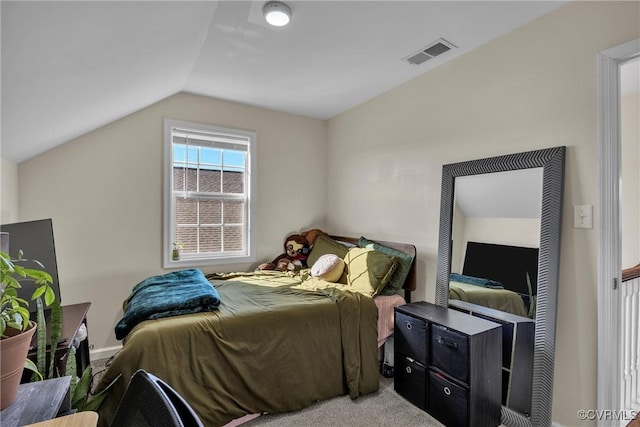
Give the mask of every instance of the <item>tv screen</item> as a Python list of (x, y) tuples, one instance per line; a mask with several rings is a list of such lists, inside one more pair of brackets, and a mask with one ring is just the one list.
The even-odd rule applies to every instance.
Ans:
[(532, 288), (532, 295), (537, 295), (538, 254), (539, 248), (520, 247), (505, 245), (475, 242), (469, 241), (467, 245), (462, 274), (494, 280), (503, 284), (505, 288), (524, 295), (529, 294), (526, 276), (529, 275)]
[[(7, 252), (13, 259), (17, 259), (20, 249), (23, 253), (23, 257), (29, 261), (19, 264), (25, 267), (43, 270), (50, 274), (53, 280), (52, 287), (57, 299), (61, 302), (60, 290), (59, 286), (52, 221), (50, 219), (32, 221), (0, 225), (0, 231), (2, 235), (2, 251)], [(32, 281), (24, 279), (20, 281), (22, 287), (18, 291), (19, 296), (30, 302), (29, 309), (32, 313), (36, 311), (36, 302), (30, 299), (36, 287)], [(38, 260), (42, 266), (33, 261)]]

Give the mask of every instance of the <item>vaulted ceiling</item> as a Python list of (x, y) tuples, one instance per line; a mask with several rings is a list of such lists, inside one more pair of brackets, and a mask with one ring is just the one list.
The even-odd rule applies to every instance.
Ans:
[[(471, 50), (552, 10), (565, 2), (534, 1), (289, 1), (294, 17), (289, 27), (271, 28), (262, 17), (263, 1), (72, 1), (3, 1), (1, 5), (1, 157), (18, 163), (179, 92), (189, 92), (321, 119), (327, 119)], [(410, 65), (403, 60), (441, 37), (457, 47), (420, 65)]]

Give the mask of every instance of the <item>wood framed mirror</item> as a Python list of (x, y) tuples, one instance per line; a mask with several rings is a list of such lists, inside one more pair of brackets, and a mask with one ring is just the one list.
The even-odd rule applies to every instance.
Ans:
[[(509, 321), (514, 314), (502, 312), (472, 304), (450, 300), (450, 280), (455, 256), (455, 271), (464, 263), (460, 260), (468, 254), (454, 253), (454, 227), (459, 228), (459, 222), (454, 226), (454, 213), (464, 201), (456, 199), (456, 182), (461, 192), (468, 184), (462, 182), (471, 176), (483, 180), (472, 185), (470, 193), (477, 195), (486, 190), (494, 189), (493, 178), (504, 174), (502, 182), (507, 182), (513, 188), (511, 192), (502, 188), (492, 193), (501, 194), (504, 199), (492, 202), (492, 208), (499, 210), (508, 206), (515, 196), (521, 197), (516, 204), (520, 205), (534, 201), (539, 204), (538, 217), (532, 220), (538, 225), (537, 232), (539, 238), (527, 244), (516, 244), (516, 248), (526, 246), (537, 254), (537, 260), (531, 261), (531, 253), (527, 254), (529, 269), (526, 273), (518, 272), (528, 286), (528, 293), (522, 289), (513, 291), (520, 295), (527, 313), (514, 317), (526, 323), (528, 318), (532, 326), (530, 340), (519, 354), (509, 353), (509, 357), (530, 366), (525, 385), (517, 385), (526, 397), (524, 404), (513, 404), (506, 400), (507, 387), (503, 389), (502, 423), (507, 426), (551, 426), (556, 321), (564, 177), (566, 146), (546, 149), (450, 164), (443, 166), (436, 292), (436, 305), (463, 310), (466, 303), (470, 314)], [(467, 239), (455, 238), (455, 246), (467, 245)], [(505, 242), (493, 241), (480, 244), (500, 244)], [(497, 219), (503, 213), (493, 213)], [(531, 186), (523, 182), (535, 182)]]

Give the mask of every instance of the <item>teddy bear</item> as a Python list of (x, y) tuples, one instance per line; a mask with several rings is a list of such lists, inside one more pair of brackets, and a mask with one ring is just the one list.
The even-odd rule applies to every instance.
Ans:
[(285, 239), (284, 246), (285, 252), (275, 258), (272, 262), (261, 264), (258, 268), (258, 270), (269, 270), (292, 271), (296, 271), (307, 267), (306, 261), (310, 250), (310, 246), (306, 238), (300, 234), (292, 234)]
[(324, 234), (323, 230), (317, 229), (312, 229), (310, 230), (301, 232), (300, 234), (304, 237), (305, 237), (310, 248), (311, 247), (312, 247), (316, 238), (319, 234)]

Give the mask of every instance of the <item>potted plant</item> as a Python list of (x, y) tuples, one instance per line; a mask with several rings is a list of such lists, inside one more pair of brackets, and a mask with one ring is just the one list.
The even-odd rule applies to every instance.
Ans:
[(175, 261), (181, 260), (180, 259), (180, 250), (185, 246), (181, 243), (175, 242), (173, 242), (172, 256), (172, 260)]
[(43, 270), (26, 268), (20, 265), (25, 260), (21, 251), (16, 259), (12, 259), (6, 252), (0, 252), (0, 375), (1, 396), (0, 409), (3, 409), (14, 401), (16, 396), (24, 367), (37, 372), (37, 368), (27, 357), (30, 341), (36, 329), (36, 324), (30, 320), (30, 314), (28, 308), (29, 302), (17, 295), (21, 280), (33, 280), (37, 286), (31, 299), (43, 298), (47, 307), (55, 301), (55, 294), (51, 287), (52, 277)]

